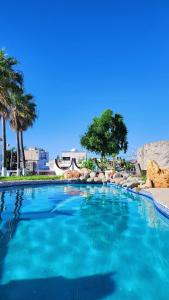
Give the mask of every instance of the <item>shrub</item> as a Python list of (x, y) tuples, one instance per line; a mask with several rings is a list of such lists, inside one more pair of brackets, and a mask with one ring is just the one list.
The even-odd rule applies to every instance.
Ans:
[(91, 159), (87, 159), (89, 160), (84, 161), (82, 164), (81, 168), (86, 168), (93, 171), (97, 168), (96, 167), (95, 162)]

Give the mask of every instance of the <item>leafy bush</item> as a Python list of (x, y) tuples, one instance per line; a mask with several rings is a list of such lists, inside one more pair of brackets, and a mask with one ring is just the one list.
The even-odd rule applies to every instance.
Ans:
[(98, 164), (101, 170), (104, 171), (107, 169), (108, 169), (109, 163), (108, 165), (108, 160), (105, 158), (101, 158)]
[(91, 170), (94, 171), (96, 167), (95, 164), (95, 162), (91, 159), (87, 159), (89, 160), (84, 161), (82, 164), (81, 168), (86, 168)]

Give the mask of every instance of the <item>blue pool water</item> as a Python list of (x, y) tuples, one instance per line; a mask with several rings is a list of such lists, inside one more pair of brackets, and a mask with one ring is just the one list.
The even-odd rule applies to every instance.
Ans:
[(169, 221), (158, 213), (151, 202), (145, 198), (118, 188), (98, 185), (50, 185), (41, 187), (9, 188), (0, 191), (0, 300), (64, 300), (133, 299), (151, 299), (156, 300), (169, 299)]

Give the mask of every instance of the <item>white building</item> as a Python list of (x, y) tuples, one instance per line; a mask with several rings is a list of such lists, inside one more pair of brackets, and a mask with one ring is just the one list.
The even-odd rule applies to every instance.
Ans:
[[(77, 164), (80, 165), (83, 161), (87, 159), (87, 153), (83, 151), (79, 151), (75, 149), (73, 149), (71, 150), (62, 152), (61, 156), (58, 160), (58, 163), (61, 168), (65, 168), (65, 169), (71, 165), (71, 162), (73, 158), (76, 159)], [(60, 175), (64, 173), (64, 171), (58, 169), (56, 165), (55, 160), (50, 160), (48, 164), (50, 171), (54, 171), (57, 175)]]
[(73, 150), (67, 151), (62, 152), (61, 159), (64, 162), (69, 162), (67, 161), (71, 162), (72, 158), (75, 158), (77, 162), (81, 163), (82, 162), (87, 159), (87, 153), (84, 151), (79, 151), (75, 149), (71, 149)]
[(25, 154), (26, 166), (27, 169), (32, 172), (40, 170), (47, 170), (49, 169), (47, 165), (47, 164), (49, 161), (49, 153), (43, 149), (39, 148), (29, 148), (24, 150)]

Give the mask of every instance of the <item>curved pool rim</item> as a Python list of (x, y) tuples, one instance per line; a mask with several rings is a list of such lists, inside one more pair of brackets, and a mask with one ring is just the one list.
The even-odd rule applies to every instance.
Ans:
[(151, 200), (152, 201), (154, 206), (155, 206), (156, 210), (158, 210), (162, 215), (168, 219), (169, 219), (169, 208), (166, 206), (162, 204), (156, 199), (153, 196), (150, 192), (146, 191), (137, 192), (132, 190), (133, 189), (128, 188), (127, 190), (130, 192), (137, 194), (141, 196), (143, 196)]

